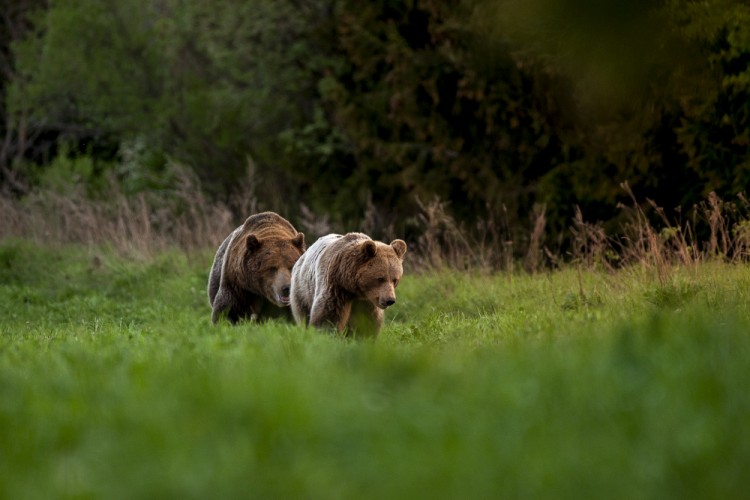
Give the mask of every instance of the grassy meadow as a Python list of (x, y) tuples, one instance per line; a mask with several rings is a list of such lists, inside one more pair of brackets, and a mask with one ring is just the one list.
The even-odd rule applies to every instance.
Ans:
[(668, 268), (657, 274), (638, 266), (611, 273), (570, 268), (532, 275), (521, 273), (412, 272), (408, 262), (396, 304), (386, 312), (386, 325), (375, 343), (348, 340), (282, 323), (212, 326), (205, 288), (212, 253), (163, 252), (149, 259), (125, 259), (110, 251), (72, 246), (38, 246), (21, 239), (0, 242), (0, 498), (640, 498), (739, 498), (746, 495), (746, 473), (750, 468), (750, 274), (748, 266), (713, 263)]

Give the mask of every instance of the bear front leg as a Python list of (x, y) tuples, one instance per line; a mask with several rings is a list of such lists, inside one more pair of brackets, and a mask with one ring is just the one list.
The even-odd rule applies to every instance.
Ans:
[(353, 335), (357, 337), (376, 337), (378, 334), (384, 322), (384, 311), (374, 306), (370, 301), (358, 300), (353, 304), (348, 325)]
[(351, 308), (351, 303), (342, 303), (331, 296), (325, 295), (315, 299), (311, 309), (309, 324), (318, 328), (322, 328), (329, 326), (335, 328), (337, 332), (342, 333), (349, 319)]
[(224, 289), (219, 289), (219, 290), (214, 299), (212, 307), (212, 321), (215, 325), (222, 317), (226, 317), (232, 324), (237, 323), (238, 317), (235, 310), (234, 312), (234, 301), (231, 295)]
[(292, 292), (290, 296), (290, 308), (294, 319), (297, 325), (306, 326), (310, 317), (311, 311), (310, 305), (306, 299), (305, 295), (294, 287), (292, 287)]

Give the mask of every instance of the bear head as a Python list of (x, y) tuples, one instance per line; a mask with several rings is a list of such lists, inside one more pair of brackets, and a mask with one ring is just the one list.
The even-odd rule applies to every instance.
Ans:
[(358, 295), (380, 309), (385, 309), (396, 302), (396, 290), (403, 273), (403, 259), (407, 249), (406, 243), (402, 240), (396, 238), (390, 245), (372, 240), (365, 241), (356, 248), (358, 255), (355, 276), (355, 290)]
[(252, 233), (247, 236), (245, 243), (245, 263), (246, 275), (249, 282), (247, 288), (263, 296), (272, 303), (280, 307), (289, 306), (290, 296), (291, 269), (305, 250), (304, 233), (299, 233), (291, 239), (283, 238), (272, 238), (260, 239)]

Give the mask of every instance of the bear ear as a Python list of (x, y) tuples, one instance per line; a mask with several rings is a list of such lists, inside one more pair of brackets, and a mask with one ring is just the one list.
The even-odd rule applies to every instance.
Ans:
[(402, 260), (407, 250), (407, 246), (405, 242), (400, 239), (396, 239), (391, 242), (391, 246), (394, 250), (397, 256)]
[(305, 249), (305, 244), (304, 235), (302, 232), (298, 232), (296, 236), (292, 239), (292, 244), (300, 249), (304, 251)]
[(361, 245), (361, 253), (365, 260), (369, 260), (375, 257), (376, 251), (376, 244), (372, 241), (367, 241)]
[(253, 234), (249, 234), (246, 240), (246, 247), (248, 252), (251, 253), (256, 251), (260, 248), (261, 244), (260, 240)]

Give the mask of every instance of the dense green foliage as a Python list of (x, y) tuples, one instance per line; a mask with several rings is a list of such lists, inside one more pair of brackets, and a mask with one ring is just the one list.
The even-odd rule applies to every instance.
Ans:
[(131, 190), (158, 189), (171, 181), (164, 171), (168, 157), (195, 170), (212, 197), (225, 198), (250, 169), (253, 190), (261, 205), (294, 217), (302, 203), (338, 222), (359, 223), (369, 205), (381, 216), (381, 228), (394, 221), (399, 232), (420, 231), (412, 224), (418, 202), (439, 197), (448, 203), (453, 216), (472, 227), (475, 220), (505, 220), (514, 241), (536, 207), (545, 206), (552, 242), (568, 227), (576, 204), (590, 220), (612, 220), (624, 195), (618, 185), (627, 180), (639, 199), (649, 197), (666, 207), (689, 207), (714, 191), (725, 200), (744, 190), (749, 179), (750, 8), (741, 0), (666, 0), (659, 2), (544, 0), (487, 2), (479, 0), (383, 0), (365, 3), (346, 0), (222, 0), (209, 3), (195, 0), (56, 0), (46, 3), (29, 0), (7, 13), (8, 25), (22, 28), (0, 32), (6, 71), (2, 76), (4, 139), (1, 161), (4, 188), (20, 178), (35, 183), (39, 165), (46, 169), (58, 155), (92, 155), (95, 176), (113, 173)]
[(9, 498), (148, 497), (484, 498), (493, 497), (573, 498), (738, 498), (744, 495), (750, 450), (748, 390), (750, 342), (750, 273), (743, 267), (707, 264), (691, 270), (673, 268), (663, 285), (635, 268), (612, 275), (566, 271), (532, 277), (524, 275), (414, 274), (408, 269), (383, 332), (376, 342), (349, 341), (279, 323), (212, 327), (204, 289), (210, 257), (164, 254), (151, 261), (135, 262), (81, 249), (42, 249), (23, 242), (4, 242), (0, 248), (0, 496)]

